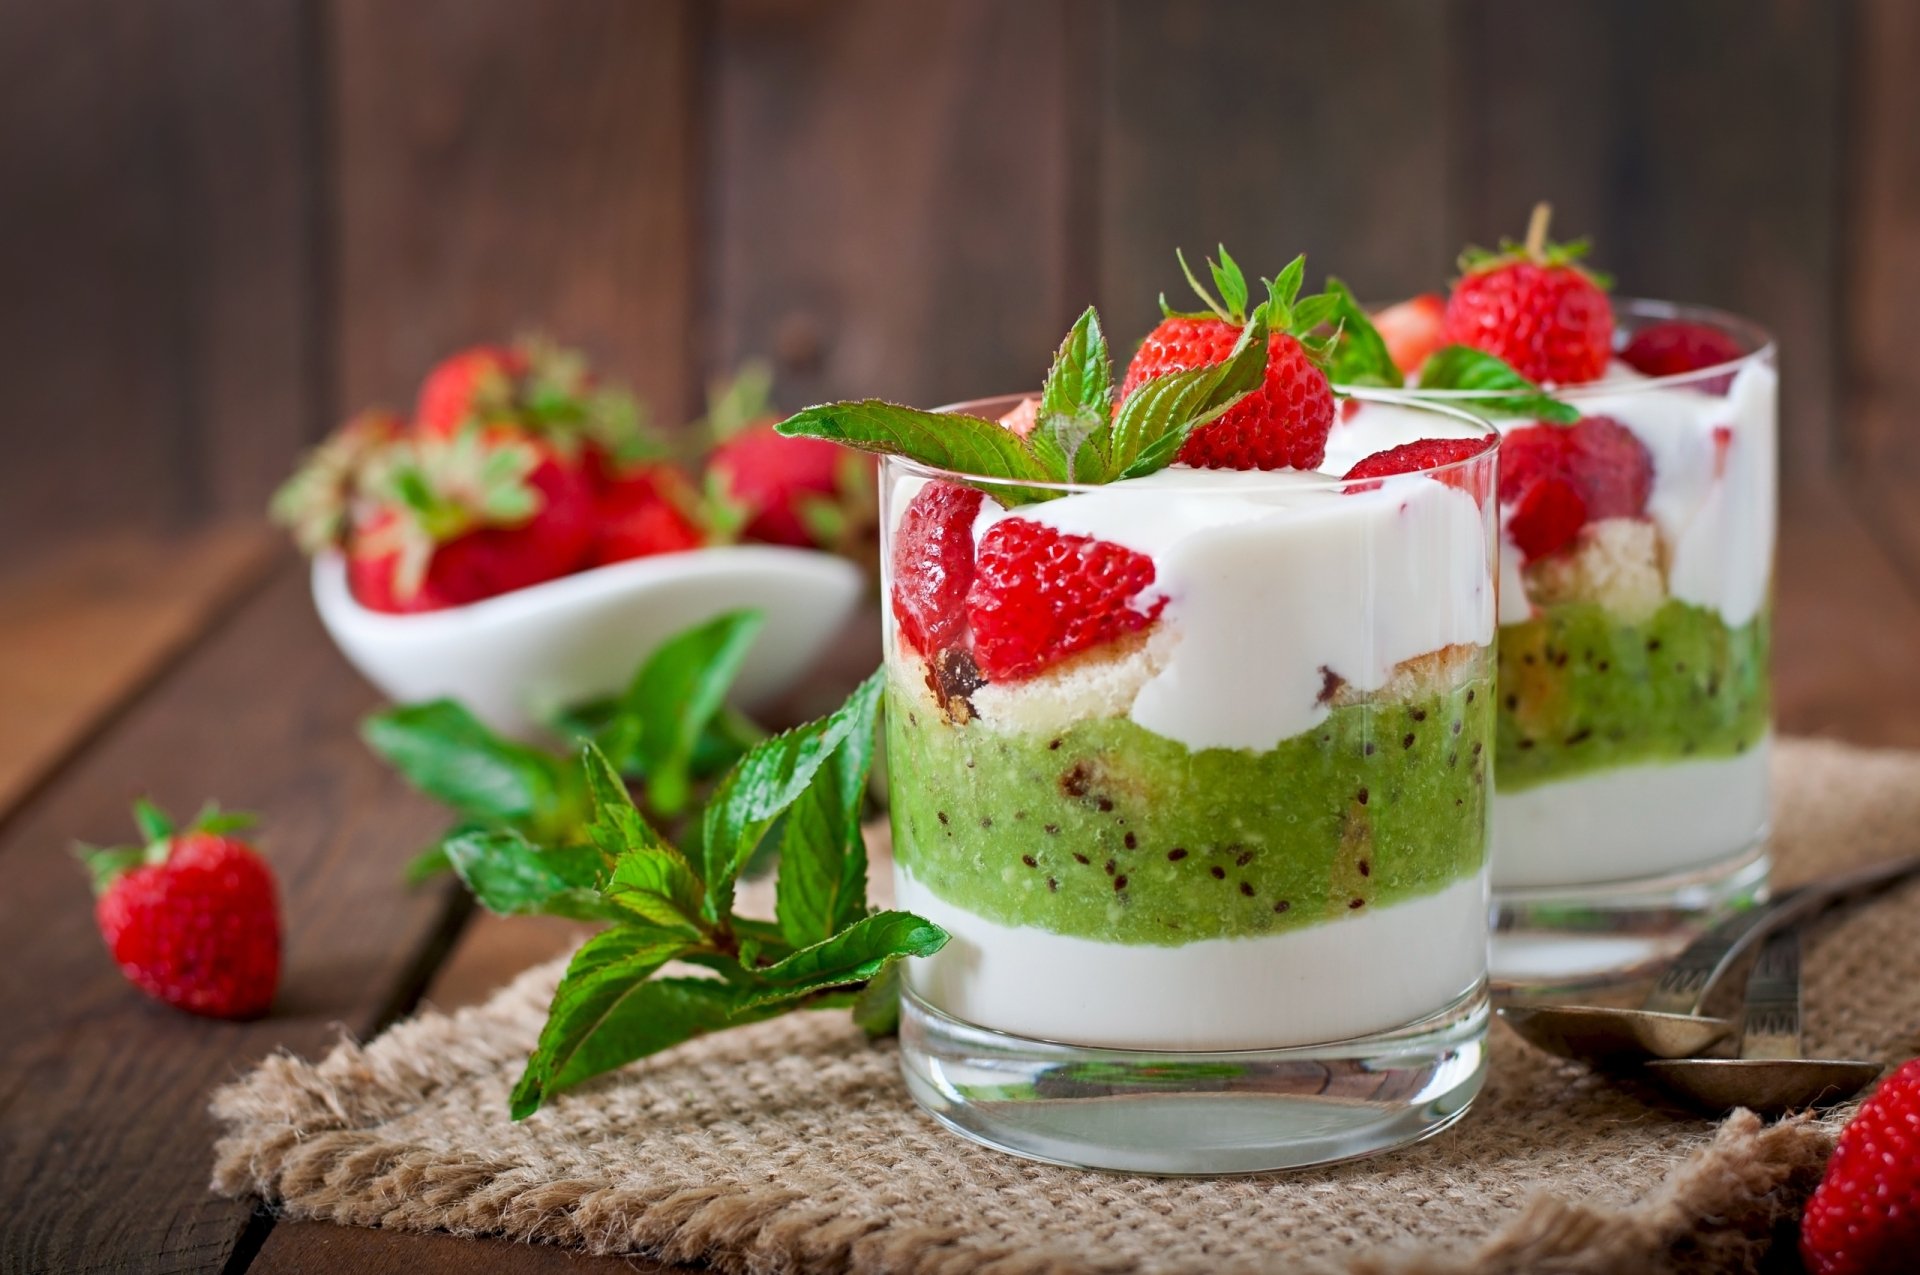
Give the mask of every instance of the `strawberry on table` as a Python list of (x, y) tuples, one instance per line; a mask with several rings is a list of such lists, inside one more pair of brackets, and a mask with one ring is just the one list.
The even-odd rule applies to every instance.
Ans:
[(96, 884), (96, 923), (113, 957), (129, 981), (159, 1000), (196, 1014), (237, 1019), (256, 1017), (266, 1012), (278, 983), (281, 955), (281, 931), (274, 876), (254, 849), (233, 834), (251, 825), (251, 818), (209, 806), (190, 824), (179, 829), (156, 807), (144, 800), (135, 806), (135, 820), (147, 842), (141, 847), (78, 848)]
[[(1274, 283), (1265, 307), (1269, 332), (1264, 384), (1217, 418), (1192, 430), (1178, 454), (1179, 462), (1196, 467), (1236, 469), (1315, 469), (1324, 458), (1326, 440), (1334, 422), (1335, 398), (1318, 354), (1301, 341), (1327, 318), (1328, 304), (1321, 296), (1295, 304), (1305, 262), (1297, 257)], [(1182, 314), (1163, 307), (1166, 316), (1145, 338), (1129, 365), (1120, 393), (1122, 403), (1149, 379), (1225, 362), (1247, 321), (1248, 286), (1238, 266), (1222, 246), (1220, 263), (1208, 262), (1223, 300), (1212, 297), (1180, 259), (1190, 284), (1208, 306), (1211, 313)]]
[(1913, 1270), (1920, 1257), (1920, 1058), (1905, 1062), (1868, 1097), (1839, 1137), (1823, 1178), (1807, 1205), (1801, 1224), (1800, 1254), (1810, 1275), (1880, 1275)]
[(1557, 385), (1579, 384), (1600, 378), (1611, 356), (1614, 319), (1601, 277), (1576, 264), (1588, 249), (1584, 240), (1562, 245), (1547, 241), (1550, 205), (1536, 205), (1524, 244), (1504, 243), (1499, 253), (1470, 249), (1461, 259), (1463, 274), (1454, 286), (1446, 306), (1444, 336), (1448, 342), (1479, 349), (1503, 359), (1527, 379)]
[(1446, 300), (1435, 293), (1425, 293), (1388, 307), (1372, 316), (1372, 323), (1385, 344), (1391, 360), (1403, 374), (1413, 374), (1434, 353), (1447, 344), (1445, 329)]
[(1025, 518), (1007, 518), (994, 523), (981, 539), (966, 608), (978, 666), (992, 681), (1025, 678), (1080, 652), (1115, 640), (1149, 626), (1165, 606), (1164, 597), (1142, 598), (1156, 577), (1152, 558), (1112, 542), (1061, 532)]

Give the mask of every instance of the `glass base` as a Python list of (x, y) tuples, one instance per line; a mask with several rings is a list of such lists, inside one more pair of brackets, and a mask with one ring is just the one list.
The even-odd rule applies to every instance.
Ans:
[(1027, 1039), (962, 1023), (904, 991), (900, 1039), (902, 1072), (915, 1099), (949, 1128), (986, 1145), (1027, 1158), (1066, 1166), (1158, 1175), (1219, 1175), (1294, 1168), (1359, 1157), (1419, 1141), (1461, 1118), (1485, 1080), (1489, 999), (1483, 983), (1440, 1012), (1396, 1030), (1332, 1043), (1270, 1050), (1201, 1053), (1090, 1048)]
[(1491, 977), (1495, 995), (1506, 1000), (1545, 1000), (1650, 978), (1703, 931), (1733, 912), (1766, 900), (1770, 862), (1763, 843), (1758, 843), (1717, 864), (1656, 878), (1568, 887), (1494, 891), (1495, 928), (1491, 946)]

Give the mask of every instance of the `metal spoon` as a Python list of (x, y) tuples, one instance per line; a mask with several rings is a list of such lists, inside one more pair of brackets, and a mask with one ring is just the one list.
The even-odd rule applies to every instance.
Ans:
[(1743, 1106), (1764, 1115), (1842, 1102), (1873, 1081), (1882, 1069), (1874, 1062), (1804, 1058), (1801, 1034), (1800, 931), (1789, 930), (1767, 939), (1748, 981), (1739, 1057), (1656, 1060), (1645, 1063), (1645, 1072), (1678, 1097), (1709, 1111), (1724, 1111)]
[(1680, 954), (1659, 979), (1638, 1010), (1599, 1006), (1543, 1005), (1501, 1007), (1499, 1013), (1525, 1040), (1548, 1052), (1606, 1067), (1654, 1059), (1690, 1058), (1710, 1048), (1733, 1033), (1736, 1024), (1726, 1019), (1702, 1016), (1699, 1010), (1745, 953), (1771, 935), (1793, 927), (1829, 906), (1883, 887), (1920, 872), (1920, 856), (1879, 863), (1786, 891), (1768, 904), (1736, 914), (1709, 930)]

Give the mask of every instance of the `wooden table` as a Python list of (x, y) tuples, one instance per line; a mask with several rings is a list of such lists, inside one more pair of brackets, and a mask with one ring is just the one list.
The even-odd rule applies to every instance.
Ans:
[[(441, 812), (409, 791), (358, 742), (355, 725), (378, 701), (330, 646), (311, 611), (302, 569), (261, 533), (246, 528), (178, 543), (100, 545), (31, 574), (0, 578), (0, 998), (0, 1271), (293, 1271), (666, 1269), (652, 1263), (586, 1259), (558, 1250), (289, 1222), (207, 1192), (213, 1127), (204, 1111), (209, 1090), (277, 1048), (313, 1056), (345, 1029), (364, 1039), (420, 1004), (467, 1004), (568, 941), (565, 926), (478, 916), (454, 888), (404, 889), (399, 866), (441, 826)], [(124, 840), (129, 800), (143, 792), (180, 811), (208, 796), (264, 816), (263, 843), (282, 881), (287, 930), (285, 980), (272, 1016), (250, 1025), (201, 1021), (146, 1000), (121, 981), (94, 933), (86, 880), (66, 852), (72, 840)], [(1790, 492), (1781, 550), (1777, 608), (1778, 716), (1783, 730), (1920, 748), (1920, 586), (1900, 565), (1901, 542), (1859, 501), (1824, 488)]]

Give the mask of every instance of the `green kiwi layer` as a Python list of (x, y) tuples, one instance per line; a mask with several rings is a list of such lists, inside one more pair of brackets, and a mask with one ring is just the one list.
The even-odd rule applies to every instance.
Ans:
[(1736, 755), (1754, 746), (1768, 730), (1771, 708), (1769, 613), (1764, 610), (1746, 626), (1730, 627), (1713, 611), (1670, 599), (1643, 623), (1626, 623), (1593, 602), (1551, 605), (1526, 623), (1501, 626), (1498, 641), (1500, 702), (1497, 757), (1498, 786), (1503, 792), (1622, 765)]
[(1494, 726), (1491, 677), (1482, 676), (1431, 698), (1336, 707), (1320, 726), (1266, 751), (1189, 748), (1120, 717), (1084, 720), (1053, 733), (1006, 732), (978, 721), (956, 725), (933, 712), (925, 696), (896, 685), (890, 690), (887, 730), (894, 854), (915, 880), (943, 899), (1001, 923), (1120, 943), (1174, 945), (1205, 939), (1278, 933), (1435, 891), (1481, 870), (1488, 846), (1488, 788)]

